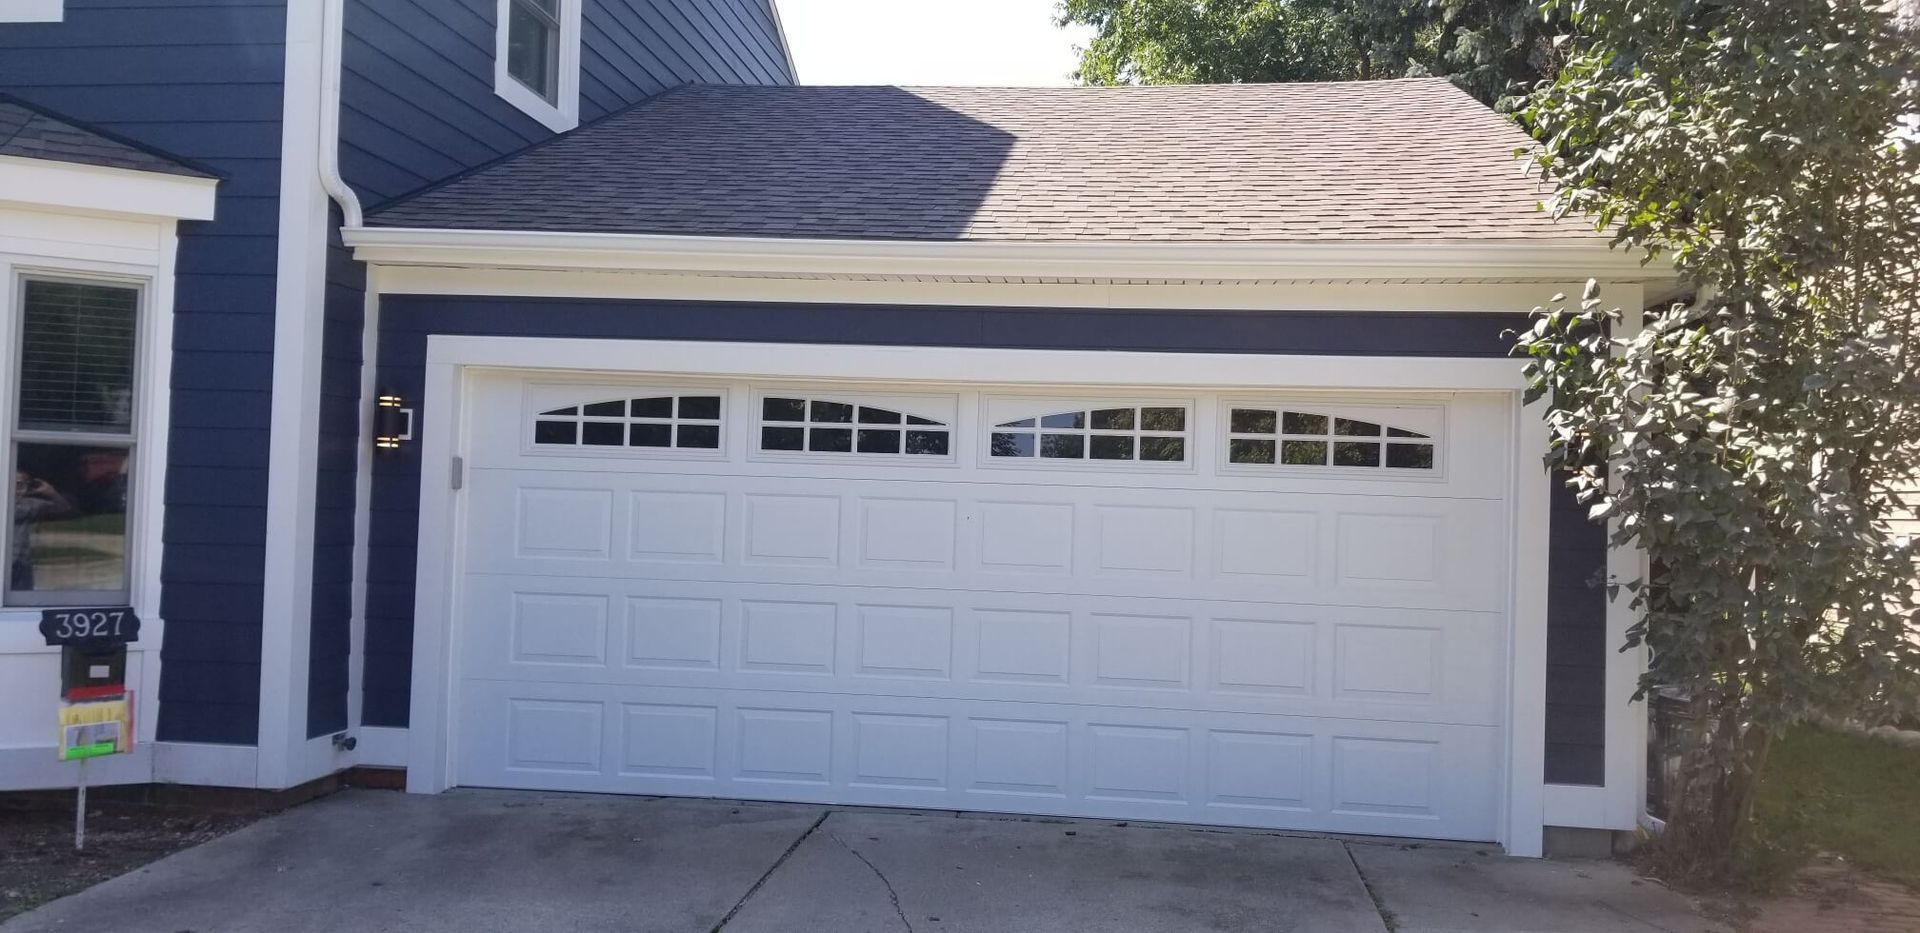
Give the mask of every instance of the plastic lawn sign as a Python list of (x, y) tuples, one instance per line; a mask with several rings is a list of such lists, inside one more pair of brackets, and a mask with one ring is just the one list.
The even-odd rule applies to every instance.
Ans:
[(133, 740), (132, 699), (128, 696), (85, 702), (64, 704), (59, 712), (60, 737), (59, 746), (59, 760), (69, 761), (130, 752)]

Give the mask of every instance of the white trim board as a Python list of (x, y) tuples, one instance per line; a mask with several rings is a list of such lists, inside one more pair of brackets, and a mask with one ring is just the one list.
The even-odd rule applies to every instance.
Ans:
[(360, 727), (353, 732), (358, 741), (356, 765), (371, 767), (405, 768), (408, 762), (410, 737), (409, 728), (385, 727)]
[(1506, 833), (1503, 839), (1510, 855), (1536, 857), (1544, 854), (1544, 827), (1547, 823), (1544, 790), (1549, 547), (1550, 531), (1550, 480), (1539, 459), (1547, 447), (1546, 400), (1538, 400), (1530, 405), (1515, 405), (1512, 545), (1515, 555), (1510, 582), (1511, 599), (1508, 680), (1508, 755)]
[(264, 562), (258, 744), (256, 787), (275, 789), (290, 787), (348, 765), (350, 759), (327, 744), (318, 750), (307, 737), (307, 725), (316, 476), (327, 251), (331, 205), (323, 184), (320, 151), (323, 133), (325, 9), (319, 3), (290, 7), (287, 22), (272, 381), (267, 500), (267, 535)]
[(385, 264), (662, 272), (778, 276), (992, 276), (1117, 280), (1239, 280), (1443, 278), (1457, 280), (1519, 279), (1532, 281), (1661, 280), (1673, 277), (1670, 269), (1606, 247), (1605, 241), (1561, 243), (1444, 240), (1317, 243), (1082, 241), (893, 241), (431, 229), (363, 226), (343, 229), (343, 237), (360, 260)]
[(450, 732), (454, 686), (451, 620), (466, 531), (462, 498), (447, 482), (455, 455), (465, 455), (466, 389), (470, 371), (508, 369), (629, 373), (636, 359), (673, 361), (666, 371), (652, 366), (646, 376), (682, 375), (928, 384), (981, 382), (980, 373), (991, 373), (993, 385), (1272, 388), (1279, 373), (1287, 388), (1355, 388), (1404, 391), (1497, 390), (1512, 393), (1516, 441), (1512, 474), (1515, 551), (1512, 641), (1508, 674), (1512, 687), (1505, 716), (1508, 748), (1500, 839), (1512, 855), (1541, 855), (1545, 808), (1542, 764), (1544, 753), (1546, 476), (1539, 468), (1538, 448), (1522, 446), (1544, 441), (1535, 408), (1520, 409), (1521, 363), (1512, 360), (1190, 354), (828, 346), (810, 346), (802, 354), (785, 345), (611, 340), (430, 336), (424, 375), (424, 409), (411, 718), (407, 738), (408, 791), (434, 793), (453, 786), (455, 750)]
[(1521, 390), (1524, 386), (1520, 360), (1492, 359), (1084, 351), (809, 344), (798, 354), (794, 345), (734, 342), (578, 339), (436, 335), (429, 338), (427, 364), (623, 373), (634, 371), (634, 360), (660, 361), (645, 371), (662, 376), (765, 377), (835, 382), (1005, 384), (1066, 386), (1105, 385), (1241, 388), (1352, 388), (1408, 391), (1458, 389)]
[(0, 202), (118, 215), (211, 221), (215, 214), (216, 179), (195, 177), (11, 156), (0, 156)]
[(64, 0), (0, 0), (0, 23), (41, 23), (62, 22), (64, 17)]
[(259, 750), (253, 746), (171, 742), (157, 742), (152, 747), (152, 781), (159, 783), (245, 788), (260, 787), (257, 781)]
[[(77, 781), (77, 763), (58, 760), (57, 747), (49, 745), (0, 748), (0, 775), (5, 775), (0, 787), (9, 790), (45, 790), (73, 788)], [(137, 741), (131, 752), (93, 759), (88, 762), (87, 783), (91, 786), (142, 784), (152, 782), (154, 745)], [(50, 724), (47, 734), (52, 735), (56, 732)], [(136, 710), (136, 715), (144, 715), (143, 710)]]

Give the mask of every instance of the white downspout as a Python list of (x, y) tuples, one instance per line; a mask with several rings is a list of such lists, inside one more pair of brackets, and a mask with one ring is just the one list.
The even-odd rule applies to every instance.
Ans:
[(353, 229), (362, 226), (362, 209), (357, 195), (341, 176), (339, 165), (339, 133), (342, 79), (342, 47), (344, 43), (344, 0), (323, 0), (321, 99), (319, 136), (320, 156), (317, 161), (322, 187), (341, 209), (344, 228)]

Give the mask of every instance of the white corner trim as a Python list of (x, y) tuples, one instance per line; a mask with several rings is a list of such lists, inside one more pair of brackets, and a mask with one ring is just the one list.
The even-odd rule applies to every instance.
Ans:
[(513, 77), (508, 70), (508, 15), (512, 0), (497, 0), (495, 25), (494, 88), (495, 94), (555, 133), (565, 132), (578, 126), (579, 100), (582, 0), (559, 0), (558, 20), (560, 24), (557, 103), (548, 101)]
[(12, 156), (0, 156), (0, 201), (27, 206), (151, 218), (210, 220), (215, 216), (215, 179)]
[(1509, 771), (1506, 777), (1506, 817), (1502, 841), (1509, 856), (1538, 857), (1544, 855), (1544, 827), (1547, 823), (1548, 797), (1544, 780), (1548, 595), (1548, 558), (1550, 538), (1550, 480), (1540, 461), (1548, 441), (1544, 400), (1528, 405), (1515, 404), (1515, 445), (1512, 544), (1514, 555), (1511, 584), (1509, 691), (1507, 734)]
[[(454, 743), (450, 734), (453, 699), (452, 621), (461, 535), (460, 513), (449, 483), (441, 482), (461, 441), (453, 437), (465, 399), (459, 366), (428, 361), (423, 373), (424, 439), (421, 447), (422, 485), (418, 511), (421, 534), (417, 551), (406, 790), (411, 793), (437, 793), (454, 786)], [(441, 338), (429, 338), (429, 348)]]
[[(1548, 825), (1627, 831), (1637, 828), (1645, 817), (1647, 736), (1647, 705), (1632, 699), (1648, 660), (1645, 647), (1622, 651), (1629, 630), (1640, 617), (1632, 605), (1632, 594), (1622, 587), (1607, 598), (1605, 613), (1604, 730), (1605, 751), (1602, 785), (1549, 785), (1546, 818)], [(1608, 547), (1606, 569), (1609, 580), (1645, 579), (1646, 553), (1638, 548)], [(1630, 311), (1643, 307), (1643, 296), (1638, 286), (1626, 285), (1604, 289), (1601, 297), (1609, 303)], [(1627, 313), (1616, 327), (1615, 337), (1629, 340), (1643, 328), (1639, 314)], [(1609, 537), (1618, 531), (1618, 518), (1608, 522)]]
[[(1615, 591), (1606, 608), (1607, 654), (1605, 677), (1605, 784), (1608, 794), (1607, 829), (1635, 829), (1645, 812), (1647, 781), (1648, 706), (1632, 700), (1650, 658), (1645, 646), (1623, 651), (1629, 630), (1639, 621), (1640, 613), (1632, 605), (1633, 596), (1624, 586)], [(1645, 580), (1647, 567), (1647, 553), (1639, 547), (1608, 548), (1607, 571), (1610, 580)], [(1635, 312), (1644, 306), (1644, 297), (1640, 288), (1627, 286), (1608, 290), (1626, 311), (1616, 331), (1616, 338), (1631, 339), (1643, 329), (1643, 316)], [(1609, 520), (1609, 536), (1618, 531), (1619, 518)]]
[(1623, 281), (1670, 279), (1670, 267), (1647, 264), (1598, 240), (1568, 244), (1524, 241), (1400, 241), (1328, 243), (1184, 243), (1124, 241), (899, 241), (433, 229), (361, 226), (342, 230), (359, 260), (390, 265), (429, 265), (781, 276), (843, 275), (932, 276), (985, 276), (1213, 280), (1437, 278), (1471, 280), (1583, 281), (1588, 278)]
[(322, 76), (322, 9), (317, 3), (289, 6), (287, 23), (267, 500), (267, 536), (265, 548), (256, 787), (279, 789), (294, 786), (316, 775), (303, 773), (309, 762), (306, 733), (311, 621), (313, 528), (327, 239), (330, 216), (328, 198), (320, 183)]
[(0, 0), (0, 23), (39, 23), (62, 22), (64, 17), (64, 0)]

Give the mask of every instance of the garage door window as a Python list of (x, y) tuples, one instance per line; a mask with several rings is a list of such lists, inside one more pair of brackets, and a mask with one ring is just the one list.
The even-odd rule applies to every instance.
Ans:
[(950, 455), (951, 426), (936, 420), (847, 400), (774, 396), (761, 399), (760, 449), (768, 452), (847, 453), (871, 455), (944, 456)]
[(990, 438), (990, 455), (996, 458), (1031, 458), (1058, 460), (1184, 462), (1187, 458), (1188, 411), (1182, 406), (1093, 407), (1060, 411), (996, 424)]
[(1233, 407), (1229, 413), (1227, 462), (1237, 465), (1304, 467), (1344, 467), (1431, 471), (1435, 464), (1435, 441), (1430, 435), (1377, 422), (1319, 412), (1273, 408)]
[(540, 411), (534, 422), (534, 445), (544, 447), (634, 448), (712, 450), (720, 446), (721, 397), (717, 395), (701, 394), (612, 399)]

